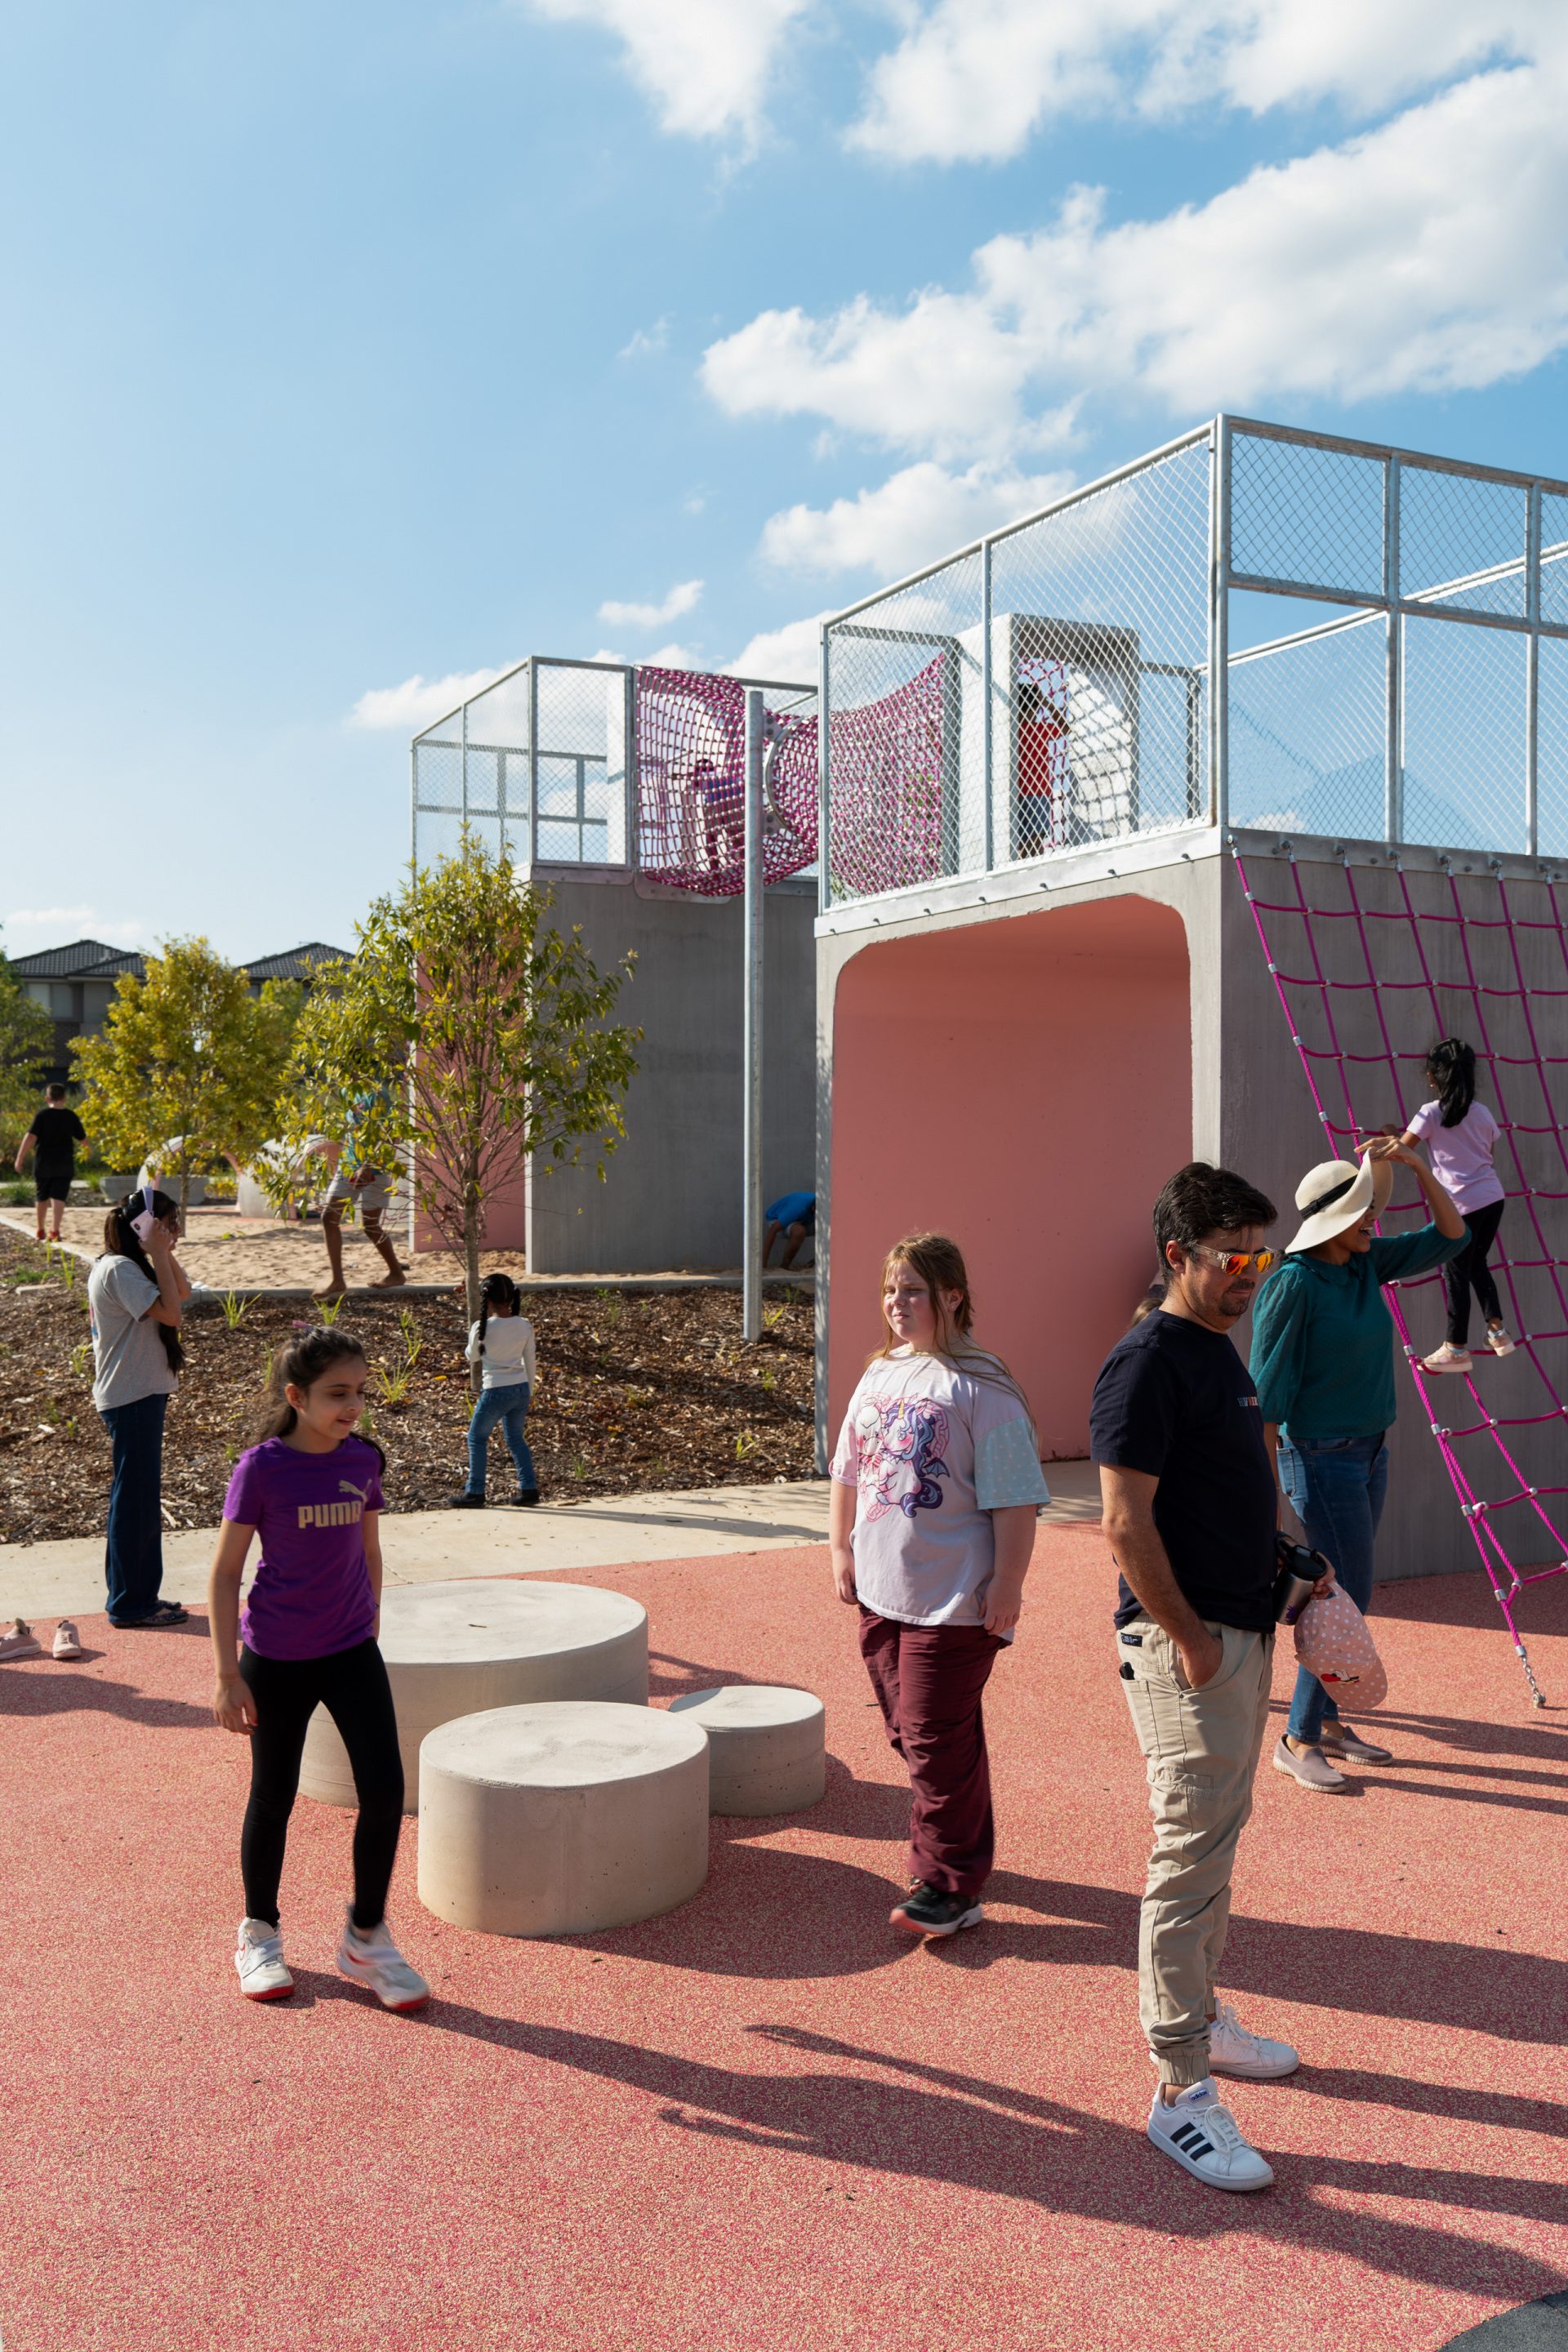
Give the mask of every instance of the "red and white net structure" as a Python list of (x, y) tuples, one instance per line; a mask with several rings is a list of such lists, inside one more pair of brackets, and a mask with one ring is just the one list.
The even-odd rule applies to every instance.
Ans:
[[(638, 865), (648, 877), (700, 896), (739, 895), (744, 887), (745, 684), (737, 678), (643, 666), (637, 676)], [(813, 864), (817, 853), (817, 727), (815, 695), (775, 689), (768, 704), (772, 729), (764, 754), (763, 861), (765, 883), (775, 882)]]

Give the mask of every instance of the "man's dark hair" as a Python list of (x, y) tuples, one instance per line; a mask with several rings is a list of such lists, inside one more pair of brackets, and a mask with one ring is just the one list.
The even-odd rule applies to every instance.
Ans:
[(1279, 1214), (1272, 1202), (1242, 1178), (1230, 1171), (1196, 1161), (1187, 1164), (1169, 1179), (1157, 1198), (1152, 1219), (1161, 1274), (1168, 1287), (1173, 1270), (1165, 1255), (1168, 1243), (1176, 1242), (1185, 1255), (1210, 1232), (1272, 1224)]
[(66, 1099), (67, 1090), (65, 1084), (58, 1082), (49, 1082), (47, 1090), (47, 1099), (51, 1102), (62, 1102)]

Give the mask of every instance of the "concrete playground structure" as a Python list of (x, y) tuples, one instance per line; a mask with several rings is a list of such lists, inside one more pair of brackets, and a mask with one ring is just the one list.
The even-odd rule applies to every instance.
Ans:
[[(1561, 1485), (1567, 1174), (1559, 1077), (1568, 953), (1555, 859), (1568, 853), (1568, 485), (1226, 417), (825, 624), (820, 772), (825, 842), (817, 930), (819, 1421), (825, 1461), (855, 1376), (881, 1333), (875, 1293), (883, 1251), (912, 1227), (951, 1230), (969, 1258), (982, 1334), (1024, 1381), (1047, 1458), (1085, 1453), (1092, 1377), (1155, 1272), (1149, 1210), (1165, 1177), (1193, 1156), (1238, 1167), (1279, 1203), (1282, 1244), (1305, 1170), (1417, 1107), (1426, 1046), (1455, 1030), (1477, 1045), (1482, 1093), (1505, 1126), (1510, 1323), (1529, 1343), (1465, 1382), (1405, 1383), (1379, 1564), (1384, 1578), (1476, 1566), (1473, 1534), (1498, 1576), (1562, 1564), (1568, 1546), (1543, 1496)], [(1417, 1355), (1443, 1336), (1436, 1284), (1403, 1300)], [(1409, 1182), (1395, 1189), (1394, 1230), (1418, 1209)]]
[(450, 1722), (427, 1736), (421, 1748), (418, 1872), (419, 1900), (437, 1917), (470, 1930), (517, 1937), (592, 1933), (663, 1915), (695, 1895), (708, 1875), (709, 1743), (701, 1725), (664, 1711), (619, 1704), (578, 1701), (504, 1707)]
[[(633, 951), (637, 961), (618, 1016), (642, 1028), (638, 1074), (625, 1098), (626, 1136), (601, 1184), (591, 1169), (520, 1166), (515, 1188), (490, 1202), (487, 1244), (524, 1250), (533, 1275), (731, 1269), (742, 1259), (742, 956), (740, 848), (744, 682), (692, 673), (533, 656), (416, 739), (412, 750), (413, 854), (425, 862), (453, 847), (464, 824), (553, 896), (555, 924), (576, 929), (602, 971)], [(765, 1197), (810, 1186), (815, 1158), (814, 883), (799, 875), (816, 854), (816, 698), (808, 688), (774, 686), (766, 689), (782, 730), (772, 767), (765, 872), (763, 1168)]]
[[(405, 1782), (405, 1811), (418, 1809), (421, 1744), (429, 1733), (456, 1718), (536, 1701), (611, 1702), (646, 1707), (648, 1689), (647, 1619), (642, 1605), (619, 1593), (578, 1584), (478, 1579), (386, 1588), (384, 1592), (379, 1639), (393, 1691)], [(317, 1707), (308, 1728), (300, 1784), (301, 1793), (329, 1804), (352, 1807), (356, 1801), (346, 1750), (326, 1708)]]
[(746, 1685), (721, 1686), (683, 1694), (671, 1702), (670, 1711), (700, 1725), (708, 1734), (710, 1757), (710, 1811), (722, 1816), (763, 1817), (803, 1810), (821, 1801), (826, 1788), (826, 1715), (822, 1701), (808, 1692), (789, 1686)]

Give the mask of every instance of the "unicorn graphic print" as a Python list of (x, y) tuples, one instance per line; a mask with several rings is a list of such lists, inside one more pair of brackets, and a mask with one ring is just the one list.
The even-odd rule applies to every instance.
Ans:
[(945, 1456), (949, 1444), (949, 1421), (945, 1406), (926, 1397), (866, 1398), (855, 1417), (859, 1483), (865, 1496), (865, 1518), (871, 1523), (897, 1511), (911, 1521), (919, 1512), (940, 1509), (943, 1499), (941, 1479), (951, 1475)]

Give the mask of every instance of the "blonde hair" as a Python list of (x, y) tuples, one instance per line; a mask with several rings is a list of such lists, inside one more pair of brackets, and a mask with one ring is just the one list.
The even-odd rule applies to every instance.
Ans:
[[(888, 1321), (883, 1297), (894, 1267), (907, 1264), (926, 1286), (931, 1298), (937, 1326), (931, 1353), (951, 1364), (959, 1373), (1005, 1388), (1022, 1403), (1037, 1449), (1037, 1433), (1022, 1387), (1002, 1359), (973, 1342), (973, 1303), (966, 1266), (958, 1244), (943, 1234), (926, 1232), (907, 1236), (890, 1247), (883, 1262), (879, 1296), (884, 1328), (883, 1343), (868, 1360), (868, 1364), (890, 1358), (901, 1343)], [(951, 1311), (944, 1304), (942, 1293), (957, 1294)]]

